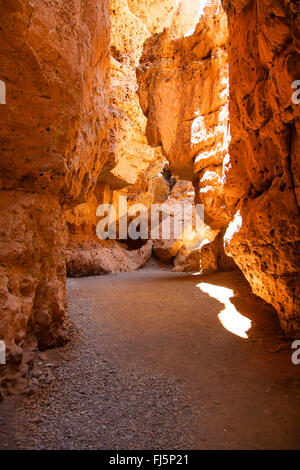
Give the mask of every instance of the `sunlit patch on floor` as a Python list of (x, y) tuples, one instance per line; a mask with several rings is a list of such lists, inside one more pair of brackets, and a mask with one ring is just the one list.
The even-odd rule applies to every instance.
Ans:
[(247, 333), (251, 326), (251, 320), (246, 317), (238, 312), (230, 300), (234, 295), (233, 290), (228, 288), (222, 287), (207, 283), (199, 283), (197, 286), (205, 293), (216, 299), (225, 305), (225, 308), (218, 315), (220, 321), (224, 328), (228, 331), (242, 338), (247, 339), (248, 337)]

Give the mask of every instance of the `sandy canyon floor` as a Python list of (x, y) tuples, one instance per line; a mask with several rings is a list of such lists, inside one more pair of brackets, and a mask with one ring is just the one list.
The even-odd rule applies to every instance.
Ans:
[(253, 295), (240, 273), (223, 273), (207, 276), (174, 273), (152, 262), (141, 271), (99, 277), (67, 280), (72, 341), (62, 348), (37, 354), (28, 390), (21, 396), (11, 398), (0, 404), (0, 449), (266, 449), (300, 449), (299, 421), (300, 415), (300, 367), (291, 363), (291, 343), (282, 338), (274, 310)]

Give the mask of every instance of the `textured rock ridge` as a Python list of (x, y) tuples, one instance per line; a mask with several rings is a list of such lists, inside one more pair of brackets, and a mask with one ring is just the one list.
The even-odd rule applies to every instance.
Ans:
[[(152, 256), (152, 242), (145, 241), (139, 245), (145, 245), (137, 248), (135, 242), (132, 247), (129, 239), (123, 240), (121, 244), (116, 240), (100, 240), (97, 236), (97, 225), (101, 219), (96, 215), (98, 206), (102, 204), (114, 205), (118, 218), (119, 197), (127, 198), (128, 209), (133, 204), (144, 204), (147, 211), (151, 204), (163, 201), (169, 196), (169, 186), (158, 172), (165, 165), (159, 160), (146, 171), (140, 175), (136, 184), (114, 192), (107, 183), (98, 182), (95, 190), (87, 202), (65, 211), (65, 216), (68, 228), (68, 243), (65, 251), (67, 274), (72, 277), (90, 276), (102, 274), (131, 271), (143, 267)], [(116, 234), (118, 238), (118, 228), (119, 220), (117, 217), (116, 223), (117, 229)]]
[(148, 144), (146, 136), (146, 119), (140, 107), (137, 92), (136, 70), (142, 53), (144, 42), (150, 35), (146, 25), (137, 15), (139, 8), (137, 3), (135, 12), (130, 8), (127, 0), (111, 0), (110, 5), (111, 27), (111, 73), (110, 108), (111, 114), (110, 145), (109, 158), (100, 175), (100, 180), (110, 184), (113, 189), (119, 189), (136, 183), (140, 174), (157, 158), (157, 152)]
[(140, 103), (147, 118), (147, 140), (154, 146), (162, 145), (164, 154), (170, 162), (171, 170), (182, 179), (195, 180), (197, 174), (210, 165), (221, 164), (226, 153), (228, 85), (227, 56), (225, 48), (227, 34), (226, 15), (220, 8), (219, 2), (214, 2), (214, 6), (207, 7), (193, 35), (175, 38), (172, 29), (167, 29), (161, 34), (152, 36), (145, 44), (138, 73)]
[[(103, 272), (100, 253), (106, 253), (104, 249), (106, 245), (96, 237), (96, 227), (99, 220), (96, 216), (97, 207), (101, 204), (111, 204), (118, 208), (118, 199), (122, 196), (128, 198), (128, 208), (133, 204), (143, 203), (148, 209), (152, 203), (166, 199), (169, 194), (169, 188), (162, 177), (161, 172), (166, 162), (159, 148), (154, 149), (148, 144), (146, 136), (146, 125), (147, 121), (140, 106), (137, 91), (136, 69), (138, 65), (145, 41), (151, 34), (148, 28), (152, 29), (151, 24), (159, 24), (155, 18), (156, 13), (164, 11), (172, 6), (168, 15), (172, 16), (174, 1), (157, 2), (155, 12), (151, 10), (145, 19), (144, 12), (148, 5), (126, 0), (111, 0), (110, 5), (111, 29), (111, 48), (110, 67), (111, 71), (110, 100), (110, 125), (108, 158), (102, 168), (94, 191), (89, 200), (75, 207), (68, 208), (65, 214), (69, 231), (69, 238), (67, 254), (67, 270), (69, 274), (80, 276), (87, 272), (91, 275), (96, 274)], [(126, 264), (123, 260), (128, 256), (127, 267), (131, 270), (131, 258), (138, 255), (130, 252), (125, 245), (115, 244), (108, 242), (107, 247), (110, 251), (114, 245), (114, 253), (123, 253), (120, 261), (123, 271)], [(115, 272), (115, 258), (111, 258), (111, 272)], [(109, 272), (109, 262), (105, 267)], [(105, 254), (106, 260), (110, 258)]]
[[(223, 163), (228, 151), (229, 140), (228, 83), (228, 60), (226, 45), (228, 36), (226, 15), (219, 0), (210, 2), (181, 2), (170, 26), (160, 34), (156, 34), (146, 41), (138, 73), (140, 103), (147, 118), (147, 140), (154, 146), (162, 146), (165, 157), (169, 160), (171, 170), (181, 178), (193, 181), (195, 189), (195, 203), (204, 205), (206, 223), (213, 241), (220, 231), (224, 232), (230, 220), (225, 204), (223, 182)], [(204, 254), (193, 252), (188, 258), (194, 258), (196, 264), (200, 262), (211, 270), (212, 264), (206, 265)], [(217, 258), (223, 245), (219, 241), (213, 265), (218, 266)], [(180, 264), (183, 269), (183, 253), (181, 253)], [(235, 266), (229, 260), (224, 266)], [(223, 250), (222, 257), (226, 258)]]
[(108, 153), (108, 134), (109, 36), (110, 20), (107, 0), (87, 1), (75, 0), (71, 2), (33, 0), (29, 2), (18, 0), (3, 2), (0, 6), (1, 25), (0, 34), (0, 77), (6, 84), (6, 104), (0, 106), (0, 145), (1, 149), (0, 168), (0, 208), (1, 228), (0, 245), (1, 257), (0, 272), (1, 293), (0, 338), (6, 342), (6, 366), (0, 366), (0, 389), (4, 394), (16, 389), (26, 376), (33, 348), (38, 344), (40, 348), (62, 344), (67, 338), (67, 314), (65, 296), (65, 269), (64, 250), (67, 240), (67, 232), (62, 206), (82, 202), (89, 198)]
[(233, 257), (250, 283), (254, 292), (277, 309), (283, 330), (290, 336), (300, 336), (300, 228), (299, 203), (300, 160), (299, 153), (300, 106), (292, 103), (292, 83), (300, 78), (299, 58), (300, 46), (300, 6), (298, 2), (284, 0), (261, 1), (223, 2), (228, 15), (229, 28), (230, 106), (231, 133), (230, 156), (225, 166), (225, 193), (226, 205), (233, 218), (226, 235), (226, 252)]
[(125, 248), (123, 244), (113, 241), (98, 244), (93, 247), (70, 249), (66, 249), (66, 260), (68, 275), (71, 277), (92, 276), (111, 273), (129, 272), (142, 268), (150, 260), (152, 253), (152, 242), (150, 239), (144, 246), (137, 250), (129, 250)]
[(198, 0), (191, 2), (187, 0), (181, 0), (179, 7), (177, 0), (146, 1), (142, 0), (111, 0), (110, 5), (111, 25), (111, 91), (110, 95), (111, 113), (110, 147), (109, 158), (102, 171), (100, 177), (101, 181), (108, 182), (113, 189), (120, 189), (126, 186), (135, 184), (142, 172), (146, 171), (148, 166), (158, 158), (158, 149), (154, 150), (148, 142), (146, 136), (146, 130), (147, 120), (142, 112), (137, 94), (138, 86), (136, 72), (143, 50), (144, 43), (154, 33), (161, 33), (165, 27), (171, 27), (173, 36), (187, 32), (194, 29), (199, 19), (195, 14), (202, 1)]

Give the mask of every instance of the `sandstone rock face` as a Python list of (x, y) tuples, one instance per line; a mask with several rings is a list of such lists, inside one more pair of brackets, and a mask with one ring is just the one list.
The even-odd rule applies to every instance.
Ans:
[(177, 11), (178, 5), (178, 1), (174, 0), (127, 0), (128, 8), (134, 15), (140, 19), (147, 29), (151, 35), (153, 34), (162, 32), (164, 28), (169, 27), (171, 25), (173, 18)]
[(0, 106), (0, 132), (1, 154), (0, 164), (1, 272), (1, 297), (0, 338), (5, 340), (7, 351), (7, 365), (0, 368), (0, 390), (5, 393), (16, 388), (16, 381), (25, 376), (30, 359), (30, 351), (38, 343), (40, 349), (65, 342), (67, 330), (67, 318), (65, 296), (65, 272), (64, 249), (67, 239), (67, 231), (61, 206), (85, 201), (92, 192), (103, 164), (108, 155), (107, 127), (109, 114), (108, 99), (109, 71), (109, 13), (107, 0), (87, 1), (75, 0), (71, 2), (31, 0), (30, 2), (10, 0), (0, 5), (1, 26), (0, 35), (0, 79), (5, 82), (7, 91), (6, 104)]
[[(66, 253), (67, 267), (67, 273), (71, 276), (97, 275), (106, 272), (123, 272), (128, 266), (128, 271), (132, 271), (135, 265), (139, 268), (144, 264), (144, 260), (148, 260), (146, 252), (138, 252), (134, 254), (127, 250), (127, 246), (131, 248), (136, 248), (136, 243), (132, 244), (130, 239), (123, 240), (128, 246), (107, 240), (101, 241), (97, 235), (97, 226), (101, 219), (96, 215), (98, 206), (105, 204), (113, 206), (116, 211), (116, 241), (119, 237), (119, 198), (127, 198), (127, 210), (134, 204), (143, 204), (147, 213), (152, 204), (164, 202), (168, 197), (170, 192), (168, 183), (163, 176), (162, 171), (166, 163), (159, 157), (151, 163), (147, 169), (139, 175), (136, 183), (121, 190), (112, 190), (109, 184), (98, 181), (93, 193), (87, 202), (67, 209), (64, 213), (68, 229), (68, 240)], [(120, 254), (120, 269), (117, 271), (115, 265)], [(146, 244), (146, 240), (138, 244), (140, 245)], [(132, 218), (128, 217), (128, 226)], [(104, 259), (100, 260), (102, 255)], [(111, 271), (108, 270), (111, 265)]]
[(86, 202), (73, 207), (69, 207), (64, 210), (64, 214), (68, 230), (68, 237), (67, 248), (85, 248), (92, 247), (99, 242), (96, 232), (96, 227), (99, 220), (96, 214), (98, 206), (101, 204), (110, 204), (113, 197), (113, 192), (108, 184), (98, 182), (93, 193), (90, 196)]
[[(154, 255), (159, 259), (165, 263), (174, 264), (174, 271), (178, 272), (182, 271), (210, 273), (216, 271), (228, 271), (238, 269), (233, 259), (225, 255), (223, 244), (223, 231), (215, 230), (199, 220), (196, 226), (194, 219), (191, 223), (185, 223), (184, 229), (179, 236), (168, 239), (155, 240), (153, 247)], [(194, 206), (195, 192), (191, 182), (178, 180), (164, 206), (169, 209), (173, 219), (178, 223), (185, 212), (187, 213), (186, 205), (190, 205)], [(197, 213), (201, 217), (201, 211)]]
[(146, 170), (139, 174), (136, 183), (121, 190), (113, 191), (113, 194), (111, 202), (117, 209), (120, 197), (127, 198), (127, 207), (129, 212), (131, 206), (135, 204), (137, 205), (142, 204), (148, 212), (150, 209), (151, 205), (162, 203), (169, 197), (170, 192), (170, 188), (168, 180), (164, 176), (163, 172), (167, 162), (161, 156), (160, 151), (158, 156), (151, 162)]
[[(187, 2), (182, 1), (168, 28), (163, 33), (154, 35), (146, 41), (140, 67), (137, 72), (140, 102), (147, 119), (147, 140), (154, 146), (162, 146), (163, 152), (170, 163), (171, 170), (181, 178), (193, 181), (196, 193), (195, 202), (204, 205), (205, 213), (205, 222), (215, 236), (226, 228), (230, 220), (225, 204), (223, 182), (223, 162), (228, 152), (229, 137), (228, 104), (228, 60), (226, 48), (227, 34), (227, 19), (219, 1), (205, 2)], [(174, 241), (154, 243), (154, 252), (162, 256), (163, 249), (168, 250), (172, 259), (183, 246)], [(192, 253), (188, 255), (197, 262), (203, 258), (201, 254)], [(181, 252), (180, 265), (184, 265)], [(216, 253), (216, 257), (220, 254), (219, 248)], [(218, 265), (217, 258), (214, 265)]]
[[(110, 126), (108, 159), (103, 166), (96, 185), (95, 190), (87, 202), (67, 209), (65, 214), (69, 231), (69, 238), (67, 256), (68, 260), (67, 264), (68, 272), (73, 275), (82, 275), (85, 271), (92, 275), (92, 266), (96, 267), (94, 274), (102, 272), (102, 266), (100, 253), (106, 253), (102, 249), (105, 244), (99, 242), (96, 236), (96, 227), (99, 220), (96, 216), (97, 207), (101, 204), (111, 204), (118, 208), (120, 197), (128, 197), (128, 209), (133, 204), (144, 204), (148, 209), (152, 203), (164, 201), (169, 195), (169, 187), (161, 176), (161, 172), (166, 162), (159, 148), (155, 149), (148, 144), (146, 136), (146, 119), (141, 109), (137, 93), (137, 84), (136, 71), (143, 48), (143, 43), (151, 34), (148, 28), (152, 21), (157, 24), (152, 14), (147, 16), (146, 23), (143, 16), (144, 6), (125, 0), (111, 0), (110, 5), (111, 27), (111, 76), (110, 99)], [(121, 253), (120, 247), (116, 244), (115, 252)], [(87, 267), (83, 269), (83, 258), (85, 258)], [(90, 260), (93, 252), (95, 258), (91, 264)], [(96, 256), (95, 251), (98, 244), (99, 249)], [(114, 273), (114, 264), (110, 263)]]
[(300, 105), (292, 102), (293, 82), (300, 79), (299, 61), (300, 57), (300, 7), (298, 2), (286, 0), (272, 0), (246, 1), (240, 2), (223, 2), (228, 15), (229, 27), (229, 55), (231, 91), (230, 96), (230, 112), (232, 140), (230, 146), (230, 156), (225, 165), (225, 193), (226, 205), (234, 219), (226, 233), (226, 252), (233, 257), (250, 283), (254, 292), (275, 307), (278, 311), (282, 327), (289, 336), (300, 336), (300, 228), (299, 205), (299, 153)]
[(68, 199), (80, 200), (84, 201), (89, 191), (95, 185), (106, 153), (103, 149), (107, 143), (108, 98), (107, 89), (109, 82), (108, 44), (109, 38), (109, 19), (107, 10), (108, 0), (99, 0), (94, 2), (75, 0), (70, 3), (52, 0), (46, 3), (39, 0), (7, 2), (1, 8), (1, 78), (7, 83), (7, 105), (1, 107), (1, 140), (3, 156), (0, 163), (1, 189), (14, 189), (18, 184), (18, 189), (31, 192), (46, 192), (59, 195), (63, 204)]
[(223, 238), (224, 233), (220, 232), (215, 237), (211, 243), (209, 239), (204, 239), (199, 249), (190, 250), (180, 249), (174, 261), (174, 272), (201, 272), (204, 274), (209, 274), (215, 272), (233, 271), (238, 269), (236, 264), (233, 259), (228, 256), (224, 253)]
[[(232, 140), (228, 151), (230, 136), (228, 120), (227, 54), (226, 50), (227, 38), (226, 19), (219, 2), (212, 2), (204, 8), (195, 32), (188, 37), (170, 24), (169, 29), (147, 40), (138, 74), (140, 103), (147, 118), (147, 138), (153, 146), (161, 145), (173, 171), (181, 177), (193, 181), (196, 192), (195, 202), (205, 204), (205, 222), (214, 230), (220, 230), (215, 245), (205, 245), (209, 267), (218, 266), (215, 250), (222, 250), (218, 257), (224, 260), (220, 235), (227, 229), (225, 237), (226, 253), (232, 256), (250, 283), (255, 293), (277, 308), (283, 329), (290, 336), (299, 336), (300, 321), (299, 297), (299, 274), (300, 258), (299, 235), (299, 118), (300, 106), (292, 102), (292, 94), (297, 99), (298, 95), (291, 85), (300, 78), (299, 71), (299, 5), (290, 0), (236, 1), (222, 0), (229, 22), (230, 118)], [(188, 254), (187, 267), (198, 262), (198, 254)], [(175, 270), (184, 267), (184, 257), (180, 251)]]
[(161, 34), (153, 36), (146, 42), (138, 73), (140, 103), (147, 118), (147, 135), (149, 143), (154, 146), (162, 145), (164, 153), (170, 162), (171, 170), (182, 179), (195, 180), (196, 174), (213, 165), (222, 165), (224, 156), (226, 155), (228, 83), (227, 58), (225, 47), (227, 36), (226, 16), (218, 2), (213, 2), (213, 6), (207, 7), (193, 35), (174, 39), (173, 29), (166, 30)]
[(172, 36), (187, 33), (195, 28), (198, 20), (197, 12), (203, 0), (196, 0), (192, 3), (188, 0), (181, 0), (178, 5), (178, 0), (146, 0), (111, 0), (110, 5), (111, 25), (111, 92), (110, 96), (111, 110), (110, 150), (109, 158), (102, 171), (100, 177), (101, 181), (109, 183), (112, 188), (116, 189), (135, 184), (139, 176), (158, 156), (158, 148), (156, 152), (148, 143), (146, 136), (146, 128), (147, 120), (142, 112), (137, 94), (138, 87), (136, 73), (143, 50), (144, 42), (154, 33), (161, 33), (165, 27), (172, 27)]
[[(191, 182), (182, 180), (178, 180), (173, 188), (169, 197), (165, 203), (161, 205), (165, 225), (163, 230), (161, 221), (159, 231), (161, 238), (154, 240), (153, 247), (154, 255), (163, 262), (171, 264), (174, 262), (176, 271), (200, 271), (202, 258), (201, 251), (202, 246), (211, 241), (216, 237), (218, 231), (213, 231), (200, 220), (196, 221), (196, 209), (194, 204), (195, 194), (193, 186)], [(170, 236), (166, 238), (163, 231), (170, 228)], [(193, 214), (192, 218), (189, 215), (189, 206)], [(166, 222), (165, 216), (169, 216), (169, 222)], [(201, 212), (197, 215), (201, 217)]]
[(136, 68), (141, 56), (144, 42), (150, 35), (147, 27), (137, 15), (136, 11), (131, 10), (127, 0), (111, 0), (110, 5), (111, 27), (111, 90), (110, 94), (111, 114), (110, 145), (109, 158), (100, 175), (100, 180), (109, 183), (113, 189), (120, 189), (126, 186), (135, 184), (139, 176), (156, 158), (156, 152), (148, 143), (146, 137), (146, 119), (140, 107), (137, 92)]
[[(170, 226), (168, 223), (168, 227), (170, 230), (170, 238), (165, 238), (162, 228), (162, 223), (160, 223), (160, 235), (162, 238), (154, 240), (153, 247), (154, 255), (163, 262), (171, 264), (174, 260), (181, 249), (188, 249), (188, 247), (194, 245), (197, 241), (198, 233), (192, 224), (186, 224), (183, 227), (183, 220), (185, 208), (188, 205), (193, 205), (194, 201), (194, 189), (192, 183), (188, 181), (176, 181), (176, 183), (169, 197), (162, 207), (165, 214), (170, 216)], [(179, 224), (181, 229), (177, 235), (176, 228)]]
[(91, 276), (112, 273), (128, 272), (143, 268), (152, 256), (152, 242), (150, 239), (145, 245), (138, 250), (129, 250), (123, 245), (115, 241), (106, 242), (98, 245), (93, 248), (77, 248), (73, 249), (69, 248), (66, 251), (66, 255), (67, 273), (71, 277)]
[[(97, 225), (101, 219), (96, 215), (98, 206), (102, 204), (108, 204), (114, 206), (116, 211), (116, 236), (118, 240), (118, 229), (119, 225), (118, 210), (120, 197), (127, 198), (127, 210), (134, 204), (143, 204), (147, 213), (151, 205), (165, 201), (169, 194), (169, 186), (162, 176), (158, 171), (162, 169), (165, 164), (157, 160), (147, 170), (138, 177), (137, 183), (122, 190), (112, 191), (108, 184), (98, 182), (95, 190), (87, 202), (65, 211), (65, 216), (68, 228), (68, 243), (65, 251), (67, 272), (68, 276), (77, 277), (131, 271), (143, 267), (151, 257), (152, 251), (152, 242), (148, 243), (145, 241), (139, 244), (143, 245), (140, 249), (128, 250), (128, 248), (136, 248), (136, 243), (131, 243), (131, 239), (125, 239), (123, 245), (116, 240), (100, 240), (97, 236)], [(132, 219), (128, 216), (128, 225)]]
[(0, 298), (1, 306), (0, 329), (0, 338), (5, 340), (7, 366), (1, 366), (1, 389), (7, 392), (18, 390), (22, 378), (26, 377), (28, 365), (31, 357), (30, 352), (38, 344), (40, 348), (48, 347), (61, 344), (65, 340), (67, 329), (67, 318), (65, 300), (65, 264), (62, 250), (66, 241), (66, 233), (64, 219), (59, 205), (55, 196), (27, 193), (16, 191), (0, 191), (0, 212), (1, 232), (0, 255), (1, 260), (0, 279)]
[[(95, 216), (95, 212), (98, 205), (104, 202), (97, 190), (100, 184), (108, 186), (111, 192), (110, 199), (104, 201), (118, 207), (118, 198), (127, 196), (128, 200), (128, 210), (134, 204), (143, 204), (148, 210), (152, 204), (160, 203), (166, 200), (169, 195), (169, 188), (161, 173), (165, 163), (160, 147), (153, 148), (149, 145), (146, 135), (146, 128), (147, 120), (141, 109), (137, 93), (137, 82), (136, 71), (142, 54), (144, 43), (154, 32), (161, 33), (166, 26), (171, 26), (173, 39), (180, 34), (190, 33), (195, 27), (198, 21), (196, 10), (202, 2), (197, 0), (192, 4), (188, 0), (181, 1), (179, 6), (176, 0), (164, 0), (152, 2), (129, 0), (114, 0), (110, 2), (111, 27), (111, 81), (110, 104), (111, 117), (110, 124), (110, 142), (109, 157), (101, 171), (95, 193), (88, 202), (67, 210), (66, 215), (70, 234), (69, 241), (69, 258), (78, 248), (88, 250), (89, 245), (94, 250), (95, 237), (97, 220)], [(73, 276), (76, 270), (76, 256), (73, 261), (72, 268)], [(126, 243), (131, 247), (137, 247), (129, 238)], [(83, 270), (80, 262), (78, 268), (78, 275)]]

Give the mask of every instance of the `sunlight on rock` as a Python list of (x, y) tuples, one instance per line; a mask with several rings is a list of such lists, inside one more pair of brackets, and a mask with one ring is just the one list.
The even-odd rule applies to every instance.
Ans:
[(200, 111), (196, 111), (195, 113), (196, 117), (193, 122), (191, 130), (191, 143), (193, 144), (197, 144), (201, 141), (204, 141), (207, 137), (207, 133), (209, 132), (206, 128), (204, 122), (204, 117), (200, 115)]
[(242, 338), (247, 339), (248, 337), (247, 332), (251, 327), (251, 320), (239, 313), (229, 299), (234, 296), (233, 290), (223, 287), (218, 286), (211, 284), (205, 283), (201, 283), (197, 285), (201, 290), (225, 305), (225, 309), (220, 312), (218, 316), (221, 323), (226, 330)]
[[(195, 118), (192, 124), (191, 131), (191, 143), (193, 148), (198, 148), (199, 152), (195, 159), (195, 165), (200, 164), (202, 168), (207, 163), (216, 159), (218, 155), (226, 155), (231, 138), (230, 134), (229, 115), (229, 109), (227, 103), (216, 113), (213, 122), (211, 114), (205, 115), (201, 115), (199, 110), (195, 111)], [(229, 93), (228, 86), (226, 86), (220, 94), (221, 98)], [(224, 78), (224, 81), (228, 84), (228, 80)]]
[[(206, 7), (213, 6), (217, 0), (175, 0), (174, 6), (177, 7), (175, 12), (171, 20), (171, 28), (170, 28), (172, 36), (177, 38), (188, 37), (192, 36), (195, 32), (200, 19), (201, 19), (204, 14)], [(172, 14), (172, 10), (170, 9), (170, 13)]]
[(191, 29), (186, 32), (184, 36), (187, 37), (191, 36), (194, 34), (197, 25), (204, 12), (204, 9), (212, 3), (212, 1), (210, 0), (188, 0), (188, 2), (192, 5), (193, 9), (193, 10), (190, 12), (194, 14), (194, 18), (195, 24)]
[(240, 214), (240, 211), (238, 211), (235, 215), (233, 220), (229, 225), (224, 237), (225, 246), (226, 244), (230, 244), (230, 242), (235, 234), (236, 233), (241, 229), (242, 225), (242, 218)]

